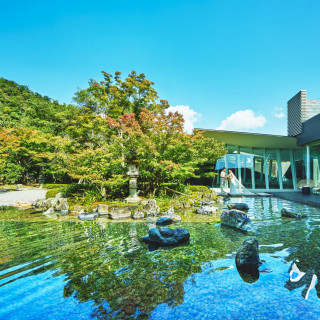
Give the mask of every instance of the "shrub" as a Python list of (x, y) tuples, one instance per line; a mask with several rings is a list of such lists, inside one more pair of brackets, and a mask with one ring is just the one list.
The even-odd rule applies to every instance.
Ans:
[(61, 188), (56, 188), (54, 189), (49, 189), (46, 194), (46, 199), (50, 198), (54, 198), (56, 195), (62, 191)]
[(45, 184), (44, 183), (43, 188), (47, 189), (51, 189), (62, 188), (68, 185), (66, 184)]

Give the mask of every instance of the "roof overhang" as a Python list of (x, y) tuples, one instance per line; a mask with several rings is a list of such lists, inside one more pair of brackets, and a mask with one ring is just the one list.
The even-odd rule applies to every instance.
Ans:
[(280, 149), (301, 149), (301, 147), (297, 146), (297, 137), (282, 136), (265, 134), (249, 133), (242, 132), (226, 131), (207, 129), (200, 129), (198, 128), (195, 130), (204, 131), (204, 136), (213, 138), (228, 145), (232, 145), (251, 148), (257, 148)]

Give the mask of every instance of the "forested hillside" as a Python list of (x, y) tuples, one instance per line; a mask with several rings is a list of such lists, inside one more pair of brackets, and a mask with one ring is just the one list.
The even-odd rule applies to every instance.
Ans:
[(20, 85), (12, 81), (0, 78), (0, 126), (7, 128), (15, 128), (20, 127), (37, 129), (43, 132), (51, 133), (55, 135), (62, 134), (65, 130), (70, 120), (75, 117), (80, 110), (78, 107), (71, 105), (59, 104), (58, 101), (52, 99), (46, 96), (41, 96), (40, 94), (32, 92), (27, 86)]

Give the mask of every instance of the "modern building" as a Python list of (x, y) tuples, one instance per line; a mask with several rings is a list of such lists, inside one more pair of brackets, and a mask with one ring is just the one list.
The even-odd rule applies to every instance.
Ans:
[[(217, 173), (224, 167), (227, 169), (232, 169), (234, 173), (240, 181), (247, 189), (258, 192), (284, 190), (297, 190), (297, 186), (298, 182), (304, 179), (310, 179), (314, 180), (316, 186), (320, 186), (320, 171), (319, 167), (320, 157), (320, 100), (306, 100), (306, 90), (302, 90), (287, 102), (288, 136), (269, 135), (215, 130), (205, 130), (204, 135), (225, 143), (227, 148), (228, 152), (224, 157), (218, 160), (215, 169)], [(219, 187), (219, 173), (213, 181), (213, 187)]]

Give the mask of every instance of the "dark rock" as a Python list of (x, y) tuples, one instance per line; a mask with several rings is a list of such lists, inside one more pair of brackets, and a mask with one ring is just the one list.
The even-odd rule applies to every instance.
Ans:
[(281, 211), (281, 216), (283, 217), (299, 219), (307, 217), (305, 216), (307, 215), (303, 215), (303, 214), (290, 212), (288, 209), (284, 208), (282, 208)]
[(259, 265), (260, 265), (259, 252), (259, 247), (257, 238), (253, 237), (247, 237), (242, 244), (236, 254), (236, 264), (237, 268), (241, 270), (245, 270), (249, 271), (258, 269)]
[(248, 205), (245, 203), (230, 203), (227, 205), (229, 210), (235, 209), (236, 210), (244, 211), (248, 211), (249, 209)]
[(124, 219), (131, 218), (131, 211), (129, 207), (121, 207), (117, 208), (111, 208), (110, 212), (109, 213), (109, 217), (114, 220)]
[(141, 239), (145, 242), (149, 244), (154, 244), (160, 246), (170, 246), (179, 244), (188, 241), (190, 237), (188, 230), (184, 229), (176, 229), (162, 228), (160, 229), (153, 228), (149, 229), (148, 235), (142, 237)]
[(248, 231), (252, 230), (251, 221), (249, 217), (243, 212), (238, 210), (224, 210), (221, 215), (220, 220), (221, 220), (221, 224), (227, 226), (235, 228), (245, 232)]
[(161, 216), (163, 217), (159, 217), (156, 221), (156, 225), (162, 226), (171, 224), (172, 222), (173, 224), (173, 220), (170, 217), (166, 216)]
[(162, 226), (171, 224), (172, 223), (176, 223), (181, 221), (181, 217), (179, 215), (175, 214), (169, 214), (158, 218), (156, 222), (156, 225)]
[(93, 219), (98, 218), (98, 214), (96, 213), (82, 213), (80, 214), (79, 214), (78, 218), (81, 220), (95, 220)]
[(247, 271), (245, 271), (241, 269), (237, 268), (237, 270), (240, 276), (244, 282), (249, 283), (253, 283), (259, 280), (260, 273), (258, 268)]

